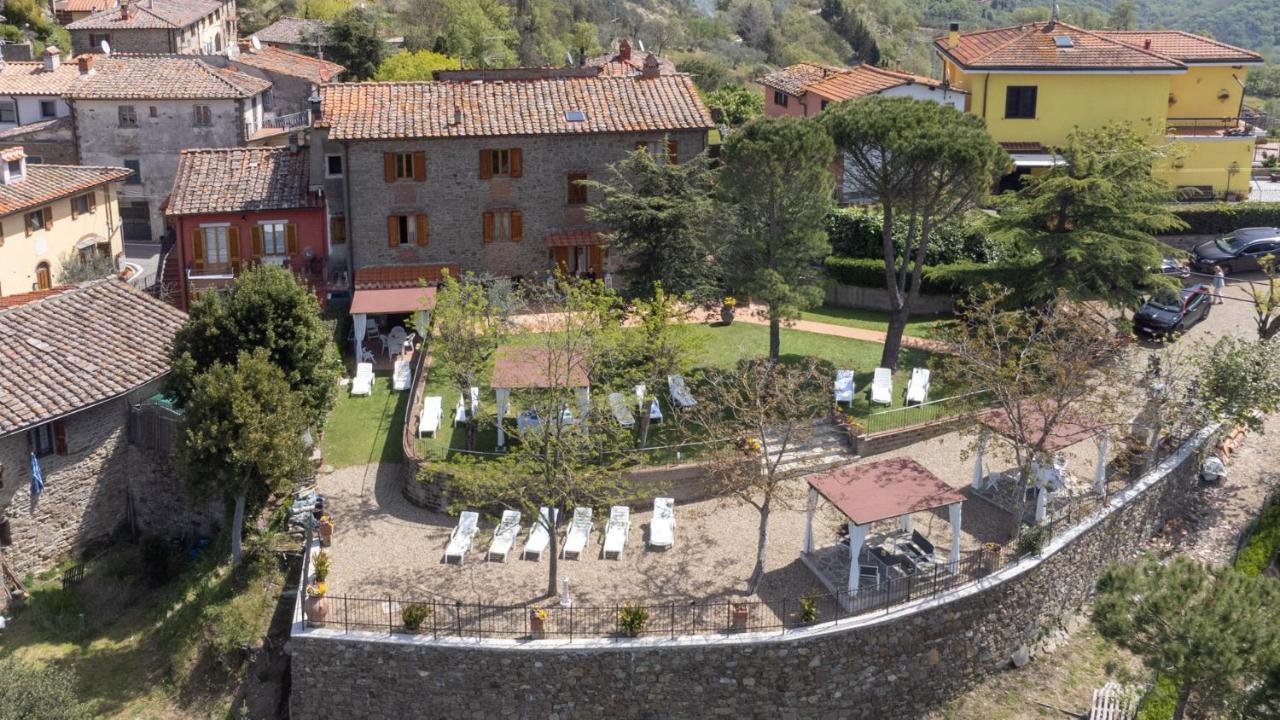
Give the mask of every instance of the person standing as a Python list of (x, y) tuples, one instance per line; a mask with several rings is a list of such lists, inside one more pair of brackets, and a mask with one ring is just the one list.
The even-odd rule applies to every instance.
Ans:
[(1221, 266), (1214, 264), (1213, 288), (1213, 298), (1214, 304), (1223, 304), (1222, 292), (1225, 286), (1225, 274)]

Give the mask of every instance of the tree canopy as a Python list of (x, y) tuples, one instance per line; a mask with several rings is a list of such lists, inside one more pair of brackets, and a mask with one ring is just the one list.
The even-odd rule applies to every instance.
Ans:
[(0, 684), (0, 720), (88, 720), (93, 714), (79, 699), (77, 693), (77, 677), (72, 671), (56, 666), (38, 668), (28, 665), (11, 655), (0, 660), (0, 678), (5, 679)]
[(460, 69), (459, 59), (427, 50), (397, 52), (385, 59), (379, 67), (373, 79), (380, 81), (434, 81), (433, 73), (438, 70)]
[(723, 116), (723, 122), (729, 126), (736, 128), (757, 117), (763, 115), (764, 99), (762, 93), (737, 85), (726, 85), (705, 94), (704, 102), (714, 112), (718, 109)]
[(356, 7), (348, 10), (332, 21), (326, 30), (323, 44), (327, 59), (346, 67), (345, 79), (349, 81), (369, 80), (375, 76), (384, 55), (384, 41), (378, 36), (376, 14), (371, 10), (367, 10), (362, 7)]

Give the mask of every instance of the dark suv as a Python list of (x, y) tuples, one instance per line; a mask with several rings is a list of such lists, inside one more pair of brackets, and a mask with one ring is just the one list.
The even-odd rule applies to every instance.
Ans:
[(1134, 332), (1153, 337), (1167, 337), (1185, 332), (1188, 328), (1208, 317), (1211, 307), (1210, 286), (1201, 284), (1184, 288), (1180, 291), (1164, 290), (1144, 302), (1134, 316)]
[(1223, 237), (1198, 244), (1191, 252), (1190, 261), (1193, 270), (1199, 273), (1212, 274), (1214, 265), (1221, 266), (1225, 274), (1229, 274), (1259, 270), (1259, 258), (1280, 252), (1280, 228), (1268, 227), (1256, 227), (1239, 229)]

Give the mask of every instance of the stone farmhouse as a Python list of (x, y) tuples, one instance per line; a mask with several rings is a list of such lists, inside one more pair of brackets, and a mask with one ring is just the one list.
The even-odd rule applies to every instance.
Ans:
[(132, 0), (110, 9), (106, 9), (70, 23), (65, 27), (71, 35), (73, 50), (76, 54), (102, 52), (102, 42), (107, 42), (112, 52), (200, 54), (219, 53), (236, 44), (238, 23), (235, 0)]
[(314, 39), (322, 35), (329, 27), (328, 23), (320, 20), (291, 17), (283, 17), (254, 34), (262, 45), (294, 52), (302, 52), (310, 47)]

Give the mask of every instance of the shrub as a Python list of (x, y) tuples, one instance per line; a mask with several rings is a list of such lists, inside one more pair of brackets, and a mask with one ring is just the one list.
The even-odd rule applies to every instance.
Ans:
[(1260, 515), (1249, 538), (1237, 555), (1233, 564), (1234, 568), (1247, 575), (1253, 577), (1261, 576), (1280, 550), (1280, 495), (1274, 495)]
[(406, 630), (411, 631), (417, 631), (425, 620), (430, 616), (432, 612), (430, 607), (422, 603), (411, 603), (406, 605), (402, 609), (402, 621)]
[(76, 693), (77, 679), (72, 671), (55, 666), (50, 666), (40, 669), (29, 666), (12, 657), (0, 659), (0, 712), (0, 720), (16, 720), (20, 718), (38, 718), (42, 720), (79, 720), (91, 717), (89, 711), (79, 700)]
[(815, 597), (801, 597), (799, 601), (800, 609), (794, 616), (798, 623), (805, 624), (815, 623), (820, 617), (820, 613), (817, 606), (817, 601)]
[(625, 603), (618, 611), (618, 625), (621, 632), (630, 637), (638, 637), (643, 631), (649, 618), (649, 611), (641, 606)]
[[(924, 266), (921, 278), (921, 293), (928, 295), (943, 295), (960, 296), (987, 283), (1016, 287), (1018, 277), (1024, 268), (1015, 264), (983, 264), (963, 262), (946, 265)], [(826, 258), (825, 264), (828, 277), (838, 283), (860, 287), (885, 288), (884, 264), (882, 259), (863, 259), (835, 256)]]
[(1168, 720), (1173, 717), (1174, 712), (1177, 702), (1178, 687), (1175, 681), (1165, 676), (1158, 676), (1152, 688), (1144, 697), (1139, 705), (1135, 720)]
[[(981, 213), (971, 213), (934, 228), (925, 263), (936, 265), (966, 262), (989, 263), (1000, 258), (1000, 244), (986, 235), (983, 228), (985, 220)], [(836, 255), (855, 258), (883, 259), (882, 241), (883, 217), (880, 212), (863, 208), (837, 208), (828, 213), (825, 222), (829, 240)], [(895, 238), (905, 237), (908, 230), (907, 222), (900, 217), (895, 223)], [(896, 240), (897, 251), (902, 252), (902, 241)]]
[(1280, 202), (1268, 202), (1255, 201), (1235, 203), (1212, 203), (1179, 207), (1174, 213), (1188, 224), (1189, 228), (1183, 232), (1187, 234), (1224, 234), (1241, 227), (1280, 226)]
[(1049, 538), (1048, 528), (1043, 525), (1033, 525), (1022, 532), (1017, 541), (1017, 556), (1022, 557), (1028, 555), (1039, 555)]
[(157, 586), (165, 584), (175, 576), (178, 564), (176, 554), (174, 549), (167, 539), (158, 536), (151, 535), (142, 537), (140, 547), (140, 553), (143, 572), (145, 576), (152, 585)]

